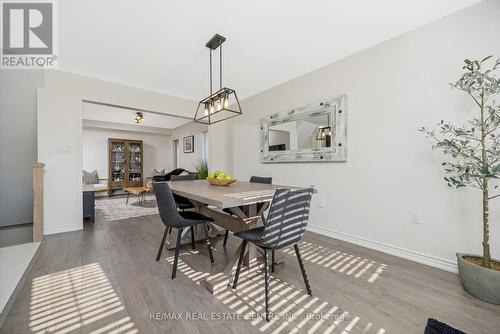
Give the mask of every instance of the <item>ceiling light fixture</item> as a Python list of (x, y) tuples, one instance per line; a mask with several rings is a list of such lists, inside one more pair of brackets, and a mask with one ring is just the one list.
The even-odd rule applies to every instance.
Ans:
[[(233, 89), (222, 86), (222, 45), (226, 38), (216, 33), (205, 45), (209, 50), (210, 74), (210, 95), (199, 102), (193, 121), (196, 122), (210, 125), (242, 114), (240, 104), (235, 90)], [(212, 87), (212, 51), (217, 49), (219, 47), (219, 71), (219, 90), (214, 93)], [(230, 108), (234, 105), (234, 109)]]
[(138, 124), (139, 123), (144, 120), (144, 116), (142, 112), (137, 112), (135, 118), (134, 117), (134, 122)]

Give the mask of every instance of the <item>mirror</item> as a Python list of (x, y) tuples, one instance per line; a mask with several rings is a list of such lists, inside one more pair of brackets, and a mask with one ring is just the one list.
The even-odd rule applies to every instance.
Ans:
[(269, 126), (268, 131), (268, 136), (269, 140), (268, 147), (268, 151), (295, 151), (307, 149), (319, 149), (331, 147), (331, 138), (332, 136), (330, 118), (328, 114), (324, 115), (314, 116), (306, 119), (285, 122)]
[(291, 112), (271, 115), (261, 121), (261, 157), (263, 162), (322, 161), (345, 161), (346, 144), (345, 137), (346, 96), (342, 96), (330, 100), (324, 101), (293, 110)]

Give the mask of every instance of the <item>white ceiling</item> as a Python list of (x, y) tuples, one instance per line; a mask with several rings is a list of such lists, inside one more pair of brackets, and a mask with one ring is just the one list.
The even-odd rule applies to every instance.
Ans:
[(59, 0), (59, 69), (198, 100), (208, 94), (208, 50), (204, 45), (215, 32), (227, 37), (224, 47), (224, 71), (225, 85), (237, 90), (240, 99), (260, 92), (354, 53), (478, 2), (479, 0), (283, 0), (221, 0), (217, 1), (195, 0), (184, 1), (160, 0), (126, 1), (120, 0)]
[(191, 119), (182, 118), (178, 117), (146, 112), (142, 111), (144, 115), (144, 120), (137, 125), (134, 121), (137, 111), (123, 108), (83, 102), (82, 105), (82, 119), (87, 120), (121, 124), (133, 125), (144, 130), (149, 130), (148, 128), (150, 127), (166, 129), (172, 129), (192, 121)]

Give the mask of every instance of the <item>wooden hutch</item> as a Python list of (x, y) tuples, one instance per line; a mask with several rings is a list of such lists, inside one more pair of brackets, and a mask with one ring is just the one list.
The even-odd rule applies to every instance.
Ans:
[(111, 137), (108, 141), (109, 170), (108, 173), (109, 182), (108, 189), (108, 195), (111, 196), (115, 192), (128, 187), (140, 187), (144, 185), (143, 166), (143, 141), (137, 140), (115, 139)]

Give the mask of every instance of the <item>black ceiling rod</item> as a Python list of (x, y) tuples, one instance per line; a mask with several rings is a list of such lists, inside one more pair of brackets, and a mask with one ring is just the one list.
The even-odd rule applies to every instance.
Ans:
[(222, 88), (222, 44), (220, 44), (219, 49), (220, 47), (220, 52), (219, 56), (220, 60), (220, 78), (219, 76), (220, 84), (220, 91)]
[(211, 96), (213, 92), (212, 85), (212, 49), (209, 49), (210, 58), (209, 56), (210, 62), (209, 60), (210, 66), (210, 94)]

